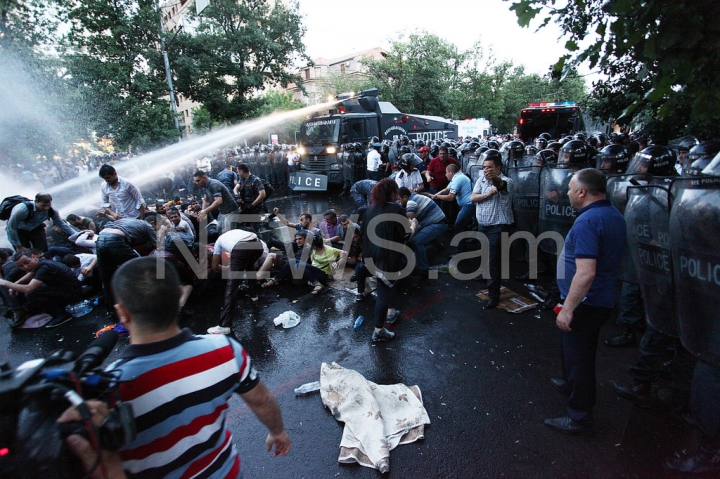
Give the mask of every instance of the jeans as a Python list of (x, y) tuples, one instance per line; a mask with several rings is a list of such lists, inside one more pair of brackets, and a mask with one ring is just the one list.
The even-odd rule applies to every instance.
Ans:
[(114, 307), (115, 301), (111, 286), (112, 277), (119, 267), (126, 262), (135, 258), (139, 257), (138, 253), (132, 248), (125, 237), (118, 234), (108, 233), (99, 235), (96, 246), (98, 264), (103, 284), (106, 306), (109, 312), (114, 312)]
[(252, 241), (248, 242), (241, 242), (235, 245), (231, 253), (230, 260), (230, 271), (232, 276), (227, 279), (226, 285), (224, 302), (221, 310), (220, 321), (220, 326), (229, 328), (232, 323), (232, 315), (240, 290), (239, 285), (244, 280), (240, 277), (242, 272), (248, 272), (253, 271), (253, 265), (263, 253), (262, 244), (258, 241)]
[(560, 331), (562, 352), (563, 378), (572, 390), (567, 402), (567, 409), (568, 415), (572, 420), (591, 427), (594, 422), (592, 411), (596, 401), (596, 354), (599, 331), (612, 312), (612, 308), (595, 307), (582, 304), (575, 309), (570, 327), (573, 329), (568, 332)]
[[(318, 268), (306, 262), (302, 271), (302, 276), (300, 277), (296, 274), (292, 274), (293, 279), (301, 279), (315, 283), (320, 283), (326, 286), (330, 278), (326, 273)], [(274, 280), (281, 281), (293, 273), (294, 273), (293, 269), (299, 271), (302, 264), (295, 259), (290, 259), (281, 269), (275, 277)]]
[(376, 283), (377, 288), (376, 291), (377, 296), (374, 310), (375, 324), (374, 323), (375, 328), (383, 328), (387, 317), (388, 308), (394, 308), (397, 288), (397, 282), (393, 283), (392, 287), (385, 284), (382, 280), (378, 279)]
[(17, 230), (18, 239), (23, 247), (28, 248), (36, 248), (46, 253), (48, 249), (47, 238), (45, 230), (45, 224), (42, 224), (31, 231), (20, 229)]
[(420, 227), (412, 238), (410, 244), (415, 253), (416, 263), (416, 268), (421, 271), (427, 271), (429, 268), (429, 262), (428, 260), (425, 245), (438, 238), (446, 231), (446, 225), (441, 223), (435, 223), (426, 226)]
[(31, 316), (42, 313), (46, 313), (55, 318), (65, 313), (65, 306), (79, 302), (82, 298), (81, 290), (72, 291), (52, 289), (43, 284), (25, 297), (28, 315)]
[[(471, 204), (461, 207), (454, 224), (453, 233), (455, 236), (463, 232), (470, 230), (472, 226), (472, 223), (476, 210), (475, 204)], [(462, 240), (457, 247), (457, 251), (458, 253), (466, 251), (466, 244), (468, 240)]]
[(369, 270), (363, 262), (358, 262), (355, 267), (355, 273), (357, 277), (357, 290), (359, 294), (364, 294), (365, 289), (366, 285), (366, 279), (371, 276)]

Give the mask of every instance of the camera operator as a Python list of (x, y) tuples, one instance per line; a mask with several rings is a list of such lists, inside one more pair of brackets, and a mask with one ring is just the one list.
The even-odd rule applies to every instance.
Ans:
[[(284, 428), (279, 405), (274, 397), (259, 379), (250, 359), (240, 344), (224, 336), (196, 336), (188, 329), (180, 330), (177, 321), (181, 291), (178, 275), (171, 263), (165, 263), (164, 279), (160, 279), (156, 258), (137, 258), (123, 264), (113, 277), (112, 286), (116, 300), (115, 306), (121, 323), (130, 331), (130, 344), (123, 352), (119, 360), (108, 368), (120, 372), (120, 399), (131, 404), (135, 413), (137, 437), (120, 450), (119, 457), (104, 453), (98, 472), (93, 470), (97, 455), (83, 437), (69, 436), (66, 443), (81, 459), (92, 477), (101, 477), (105, 471), (111, 479), (128, 476), (177, 477), (199, 473), (214, 477), (238, 477), (241, 473), (239, 456), (233, 445), (232, 435), (225, 425), (229, 399), (234, 391), (238, 393), (269, 431), (266, 441), (268, 451), (275, 447), (273, 456), (286, 455), (292, 443)], [(61, 422), (76, 419), (77, 413), (72, 407), (60, 418)], [(102, 420), (103, 410), (89, 403), (99, 417), (93, 419)]]

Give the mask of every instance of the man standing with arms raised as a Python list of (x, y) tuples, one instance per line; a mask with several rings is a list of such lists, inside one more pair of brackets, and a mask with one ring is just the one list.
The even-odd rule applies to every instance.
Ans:
[(599, 332), (602, 325), (609, 317), (617, 301), (617, 280), (626, 242), (626, 226), (624, 218), (606, 197), (606, 178), (599, 170), (590, 168), (578, 171), (571, 179), (568, 188), (568, 195), (572, 207), (577, 210), (577, 217), (566, 238), (564, 247), (558, 261), (557, 272), (557, 281), (564, 303), (557, 317), (556, 324), (560, 330), (563, 362), (563, 378), (552, 378), (551, 382), (555, 388), (568, 395), (567, 415), (545, 420), (545, 425), (560, 432), (574, 434), (588, 432), (594, 424), (593, 410), (596, 400), (595, 360)]

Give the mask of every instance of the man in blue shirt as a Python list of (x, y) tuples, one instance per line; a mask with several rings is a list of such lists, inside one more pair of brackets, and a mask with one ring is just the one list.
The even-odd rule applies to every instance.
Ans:
[(23, 251), (32, 247), (47, 252), (48, 248), (45, 227), (45, 222), (49, 219), (68, 236), (75, 234), (76, 230), (60, 217), (59, 213), (51, 207), (52, 203), (52, 196), (47, 193), (38, 193), (32, 203), (27, 202), (19, 203), (13, 207), (6, 229), (8, 240), (16, 251)]
[(557, 267), (557, 281), (564, 303), (557, 317), (556, 324), (560, 330), (563, 362), (563, 378), (552, 378), (551, 384), (569, 396), (567, 407), (567, 415), (545, 420), (545, 426), (566, 433), (581, 433), (589, 431), (595, 422), (592, 411), (596, 401), (595, 359), (599, 332), (602, 325), (610, 316), (617, 300), (616, 286), (626, 241), (626, 225), (623, 217), (606, 197), (606, 181), (604, 175), (598, 170), (590, 168), (577, 171), (569, 183), (568, 194), (572, 207), (577, 210), (577, 217), (566, 239)]
[[(472, 182), (469, 177), (460, 172), (460, 167), (456, 164), (449, 164), (446, 168), (446, 176), (449, 181), (448, 187), (437, 193), (432, 196), (433, 201), (437, 199), (444, 201), (456, 201), (460, 210), (456, 218), (453, 230), (454, 236), (471, 228), (475, 206), (471, 200), (473, 189)], [(464, 245), (465, 239), (458, 244), (457, 253), (464, 251)]]

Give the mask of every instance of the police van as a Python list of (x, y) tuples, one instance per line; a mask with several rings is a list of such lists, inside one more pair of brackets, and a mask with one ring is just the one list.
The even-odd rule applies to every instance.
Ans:
[(551, 102), (531, 103), (527, 108), (523, 109), (517, 124), (517, 131), (522, 141), (526, 143), (541, 134), (547, 132), (553, 138), (561, 138), (585, 130), (585, 124), (580, 106), (575, 101), (563, 101), (561, 102)]

